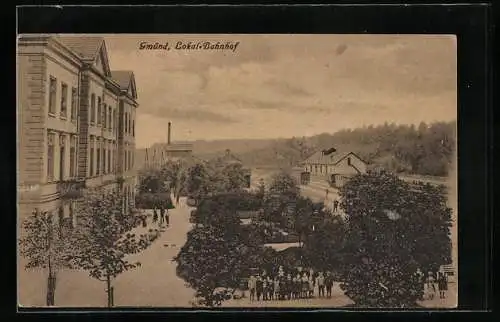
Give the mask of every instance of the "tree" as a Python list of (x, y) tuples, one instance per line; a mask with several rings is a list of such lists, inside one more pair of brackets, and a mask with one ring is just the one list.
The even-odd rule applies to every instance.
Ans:
[(190, 196), (198, 200), (206, 196), (211, 189), (210, 185), (211, 185), (209, 173), (208, 169), (206, 165), (201, 163), (197, 163), (188, 168), (186, 175), (186, 181), (185, 185), (186, 191)]
[(112, 280), (125, 271), (141, 266), (139, 262), (131, 263), (126, 259), (127, 255), (138, 253), (149, 246), (152, 239), (150, 235), (142, 235), (137, 238), (131, 230), (139, 225), (140, 217), (132, 205), (128, 206), (129, 211), (125, 214), (123, 205), (124, 195), (119, 191), (103, 192), (93, 190), (86, 192), (79, 210), (79, 216), (80, 222), (73, 236), (73, 244), (78, 245), (78, 250), (72, 257), (72, 261), (77, 267), (87, 270), (90, 276), (106, 283), (108, 298), (108, 307), (113, 306), (113, 293)]
[(23, 237), (19, 241), (19, 250), (21, 255), (28, 259), (25, 269), (36, 268), (41, 268), (48, 269), (46, 299), (46, 306), (55, 306), (56, 273), (60, 268), (72, 268), (69, 259), (73, 249), (68, 239), (55, 232), (58, 228), (51, 213), (35, 209), (30, 216), (23, 221), (22, 225), (23, 229), (22, 233)]
[(424, 271), (437, 269), (441, 264), (448, 264), (451, 260), (451, 242), (449, 234), (451, 223), (451, 209), (446, 206), (446, 196), (443, 187), (435, 187), (428, 185), (413, 187), (389, 173), (369, 173), (353, 177), (340, 189), (341, 205), (347, 216), (347, 230), (343, 249), (344, 257), (341, 288), (357, 305), (373, 307), (412, 307), (421, 296), (422, 288), (415, 276), (416, 269), (420, 268)]
[(221, 305), (222, 302), (231, 298), (232, 293), (235, 288), (239, 287), (242, 277), (248, 276), (249, 268), (253, 264), (249, 261), (253, 258), (250, 254), (253, 248), (246, 245), (243, 236), (233, 230), (228, 231), (216, 226), (209, 225), (200, 227), (194, 229), (188, 233), (187, 241), (181, 249), (175, 260), (178, 264), (177, 269), (177, 274), (196, 290), (197, 297), (200, 298), (200, 304), (211, 307)]

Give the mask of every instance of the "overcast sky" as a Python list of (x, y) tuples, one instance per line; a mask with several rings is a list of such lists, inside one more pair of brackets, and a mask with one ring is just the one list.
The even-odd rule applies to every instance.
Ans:
[[(140, 106), (137, 111), (137, 147), (143, 147), (166, 140), (166, 123), (173, 121), (173, 141), (230, 138), (263, 138), (307, 136), (341, 129), (385, 122), (412, 123), (455, 120), (457, 107), (456, 92), (456, 39), (452, 36), (409, 35), (401, 36), (379, 35), (117, 35), (105, 36), (111, 70), (134, 70)], [(236, 51), (217, 51), (139, 50), (140, 41), (170, 43), (189, 40), (240, 41)]]

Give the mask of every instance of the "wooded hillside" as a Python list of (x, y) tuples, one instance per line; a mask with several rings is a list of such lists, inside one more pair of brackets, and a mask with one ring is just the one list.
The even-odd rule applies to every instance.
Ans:
[(446, 176), (448, 168), (454, 156), (456, 140), (456, 121), (451, 122), (439, 122), (431, 124), (407, 125), (386, 124), (377, 126), (369, 126), (361, 128), (342, 130), (332, 134), (324, 133), (310, 137), (268, 140), (226, 140), (206, 142), (200, 141), (195, 141), (194, 154), (202, 158), (210, 157), (222, 153), (228, 148), (243, 161), (246, 166), (256, 167), (261, 166), (286, 167), (297, 164), (319, 149), (334, 147), (340, 150), (351, 151), (357, 154), (371, 165), (378, 165), (392, 171), (411, 174), (438, 176)]

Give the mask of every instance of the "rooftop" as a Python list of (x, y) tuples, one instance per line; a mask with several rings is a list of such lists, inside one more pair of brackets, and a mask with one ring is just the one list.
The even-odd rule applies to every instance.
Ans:
[(59, 35), (55, 37), (55, 38), (84, 60), (94, 60), (98, 54), (104, 40), (104, 37), (86, 36), (69, 36)]
[(118, 71), (111, 71), (112, 79), (119, 85), (120, 89), (124, 90), (128, 89), (128, 88), (130, 84), (133, 71), (120, 70)]

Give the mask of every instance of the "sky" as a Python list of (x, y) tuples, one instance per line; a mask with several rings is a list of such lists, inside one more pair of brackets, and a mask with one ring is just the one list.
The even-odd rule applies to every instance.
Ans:
[[(400, 124), (456, 120), (457, 111), (456, 38), (449, 35), (182, 35), (104, 35), (111, 69), (134, 71), (140, 105), (137, 110), (136, 143), (139, 148), (166, 141), (167, 123), (172, 121), (172, 141), (227, 139), (232, 138), (268, 138), (308, 136), (323, 133), (333, 133), (341, 129), (394, 122)], [(240, 42), (235, 51), (185, 50), (139, 50), (140, 42), (168, 43), (175, 48), (175, 42), (200, 41)]]

